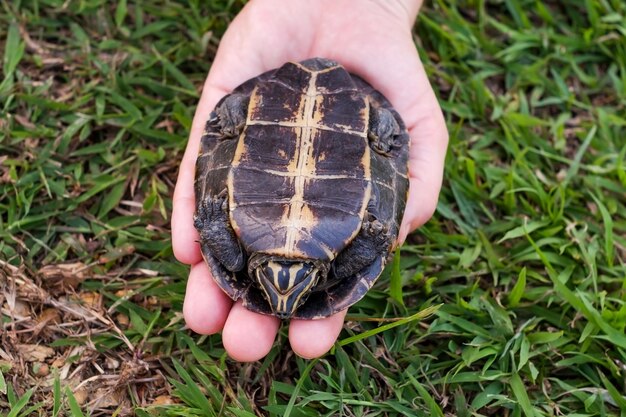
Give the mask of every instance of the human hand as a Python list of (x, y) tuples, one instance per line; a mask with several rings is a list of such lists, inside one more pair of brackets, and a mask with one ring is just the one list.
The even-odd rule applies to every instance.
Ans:
[[(199, 236), (193, 225), (195, 205), (194, 188), (195, 162), (204, 125), (219, 99), (243, 82), (263, 72), (280, 66), (287, 61), (299, 61), (314, 57), (323, 57), (338, 61), (349, 71), (362, 77), (385, 95), (404, 119), (411, 137), (409, 173), (410, 177), (410, 192), (399, 238), (403, 242), (409, 232), (427, 221), (434, 214), (440, 189), (448, 136), (443, 116), (418, 56), (411, 34), (411, 28), (421, 2), (417, 0), (379, 0), (356, 2), (349, 0), (318, 0), (314, 2), (303, 0), (253, 0), (244, 7), (225, 33), (205, 84), (192, 126), (188, 145), (181, 164), (175, 192), (172, 219), (172, 236), (174, 253), (178, 260), (191, 265), (183, 311), (187, 326), (200, 334), (210, 334), (222, 331), (223, 344), (229, 355), (238, 361), (255, 361), (266, 355), (271, 348), (280, 324), (280, 319), (248, 311), (238, 302), (234, 303), (213, 281), (198, 244)], [(324, 319), (316, 320), (292, 320), (289, 329), (290, 344), (295, 353), (306, 358), (318, 357), (329, 350), (341, 330), (346, 311)]]

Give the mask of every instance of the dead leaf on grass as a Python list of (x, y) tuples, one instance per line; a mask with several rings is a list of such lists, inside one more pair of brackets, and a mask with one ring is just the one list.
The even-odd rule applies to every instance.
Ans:
[(83, 405), (87, 402), (89, 392), (88, 392), (87, 388), (83, 387), (82, 387), (73, 392), (74, 397), (78, 405)]
[(94, 292), (82, 292), (78, 294), (79, 298), (85, 306), (89, 307), (95, 310), (99, 310), (102, 305), (102, 295), (98, 293)]
[(89, 402), (94, 406), (101, 408), (116, 407), (125, 402), (126, 402), (126, 398), (124, 388), (116, 389), (103, 388), (99, 388), (93, 395), (94, 400)]
[(7, 296), (7, 301), (3, 306), (7, 311), (11, 315), (17, 318), (25, 318), (30, 316), (30, 310), (29, 305), (25, 302), (21, 300), (16, 300), (13, 302), (9, 302)]
[(60, 285), (66, 288), (76, 288), (80, 283), (86, 279), (89, 267), (81, 262), (76, 262), (74, 263), (47, 265), (39, 270), (39, 274), (48, 286), (55, 286)]
[(46, 346), (33, 344), (18, 344), (17, 347), (17, 351), (22, 358), (23, 359), (28, 362), (41, 362), (53, 356), (55, 353), (54, 349)]
[(171, 405), (176, 404), (176, 403), (172, 397), (168, 395), (160, 395), (154, 399), (151, 405), (155, 406), (166, 405)]
[(52, 323), (56, 324), (60, 323), (61, 319), (58, 310), (53, 308), (48, 308), (43, 311), (37, 318), (38, 325), (44, 325), (48, 323)]

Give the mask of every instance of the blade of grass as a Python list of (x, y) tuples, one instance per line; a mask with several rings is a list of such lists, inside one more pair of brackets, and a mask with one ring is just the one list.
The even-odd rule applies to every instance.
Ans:
[(34, 391), (34, 388), (32, 388), (27, 391), (20, 398), (11, 408), (11, 410), (7, 415), (7, 417), (17, 417), (22, 409), (27, 405)]
[(62, 399), (61, 390), (61, 385), (59, 376), (57, 375), (54, 380), (53, 389), (53, 404), (52, 417), (57, 417), (61, 410), (61, 403)]
[(430, 306), (410, 316), (391, 323), (386, 324), (376, 328), (338, 341), (339, 346), (345, 346), (360, 340), (362, 340), (393, 328), (407, 324), (414, 321), (426, 318), (438, 311), (442, 304), (438, 305)]
[(589, 193), (598, 207), (600, 211), (603, 220), (604, 230), (605, 251), (605, 255), (607, 262), (609, 268), (612, 268), (614, 263), (614, 249), (613, 230), (614, 226), (612, 217), (608, 210), (601, 200), (592, 193)]
[(579, 172), (583, 156), (587, 150), (597, 131), (597, 127), (595, 124), (589, 131), (583, 142), (577, 151), (571, 164), (568, 170), (565, 178), (563, 182), (563, 186), (567, 186), (578, 172)]
[(392, 264), (391, 274), (390, 281), (390, 295), (392, 299), (396, 301), (399, 305), (404, 307), (403, 293), (402, 288), (402, 278), (400, 268), (400, 247), (398, 247), (395, 252)]
[(519, 404), (523, 412), (526, 417), (535, 417), (535, 413), (532, 406), (525, 387), (518, 373), (514, 373), (511, 377), (509, 383), (513, 393)]
[(622, 413), (626, 412), (626, 397), (608, 380), (604, 374), (600, 372), (599, 375), (601, 379), (603, 384), (611, 397), (615, 402), (615, 404), (621, 409)]
[(424, 402), (425, 402), (429, 409), (430, 414), (429, 415), (433, 417), (444, 417), (443, 412), (437, 403), (427, 390), (423, 386), (422, 384), (418, 382), (413, 375), (407, 374), (408, 377), (412, 384), (416, 389)]
[(79, 405), (70, 388), (68, 386), (65, 393), (69, 403), (70, 408), (72, 415), (72, 417), (85, 417)]
[(311, 371), (318, 361), (318, 359), (313, 359), (315, 360), (311, 360), (301, 374), (295, 386), (292, 394), (286, 408), (284, 413), (284, 417), (289, 417), (293, 411), (296, 400), (299, 393), (304, 383), (308, 377)]
[(0, 393), (4, 395), (8, 394), (7, 393), (7, 385), (1, 368), (0, 370)]
[(4, 51), (3, 66), (3, 71), (5, 79), (12, 77), (24, 54), (25, 49), (25, 45), (21, 40), (18, 25), (14, 22), (9, 25)]
[(510, 307), (516, 307), (524, 294), (526, 286), (526, 276), (527, 270), (525, 266), (519, 274), (516, 282), (508, 297), (508, 303)]

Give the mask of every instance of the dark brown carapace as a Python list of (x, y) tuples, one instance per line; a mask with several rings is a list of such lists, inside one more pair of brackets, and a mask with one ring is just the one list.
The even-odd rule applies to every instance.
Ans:
[(197, 204), (195, 225), (200, 233), (202, 252), (218, 285), (233, 299), (243, 299), (244, 306), (251, 310), (284, 318), (311, 319), (325, 317), (348, 307), (363, 297), (381, 272), (395, 243), (403, 213), (408, 187), (407, 169), (409, 137), (403, 122), (385, 98), (364, 81), (331, 60), (316, 58), (298, 63), (289, 63), (246, 82), (220, 101), (207, 123), (197, 163), (195, 188)]

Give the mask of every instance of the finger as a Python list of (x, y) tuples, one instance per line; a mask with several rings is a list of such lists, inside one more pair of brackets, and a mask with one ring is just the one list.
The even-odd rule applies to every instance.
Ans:
[(192, 266), (188, 280), (183, 308), (183, 316), (188, 327), (194, 331), (201, 334), (212, 334), (221, 331), (224, 326), (233, 302), (218, 286), (213, 279), (209, 270), (205, 262), (201, 262)]
[[(377, 86), (388, 98), (401, 115), (408, 129), (411, 140), (410, 149), (409, 172), (410, 181), (409, 194), (398, 240), (402, 243), (411, 231), (425, 223), (435, 213), (442, 182), (444, 165), (448, 142), (448, 133), (442, 111), (412, 42), (403, 45), (399, 39), (395, 47), (389, 48), (385, 57), (369, 68), (371, 78), (378, 74), (386, 74), (382, 77), (377, 75), (380, 82)], [(379, 66), (392, 62), (384, 68)]]
[(222, 337), (224, 346), (230, 357), (238, 361), (245, 362), (249, 362), (259, 360), (268, 354), (273, 344), (281, 321), (275, 317), (260, 314), (252, 312), (244, 308), (241, 302), (237, 302), (233, 306), (224, 327)]
[(424, 116), (410, 132), (411, 142), (409, 168), (410, 188), (404, 216), (398, 240), (402, 243), (411, 231), (427, 222), (435, 212), (441, 187), (448, 141), (448, 133), (443, 115), (433, 93), (430, 99), (432, 108), (424, 111)]
[(173, 197), (173, 206), (171, 226), (172, 230), (172, 244), (175, 257), (181, 262), (188, 264), (195, 264), (202, 260), (199, 244), (199, 235), (193, 224), (193, 217), (195, 210), (195, 196), (194, 189), (195, 163), (199, 150), (199, 145), (204, 126), (217, 102), (226, 92), (219, 87), (209, 83), (207, 79), (193, 120), (188, 143), (181, 163)]
[(309, 359), (319, 357), (328, 352), (335, 342), (342, 328), (344, 320), (347, 310), (345, 310), (323, 319), (313, 320), (292, 320), (290, 323), (289, 334), (289, 338), (292, 349), (296, 354), (304, 358)]

